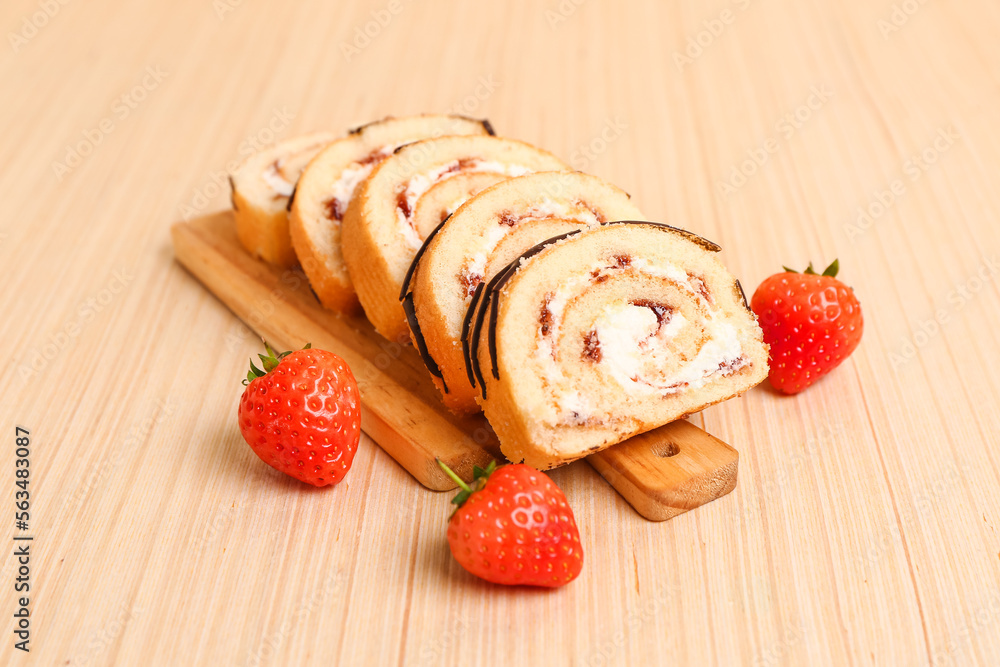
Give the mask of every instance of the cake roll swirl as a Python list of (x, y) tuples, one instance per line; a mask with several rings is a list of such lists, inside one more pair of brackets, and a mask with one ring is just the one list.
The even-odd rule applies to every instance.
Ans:
[(344, 216), (342, 234), (342, 249), (350, 278), (367, 316), (379, 333), (390, 340), (406, 340), (409, 332), (403, 307), (397, 297), (409, 267), (424, 238), (471, 196), (500, 181), (534, 172), (566, 170), (567, 166), (552, 154), (522, 142), (489, 136), (452, 136), (415, 142), (398, 148), (393, 155), (380, 162), (359, 186)]
[(301, 173), (308, 162), (325, 146), (335, 139), (334, 135), (327, 132), (319, 132), (279, 142), (247, 158), (230, 176), (231, 196), (238, 238), (249, 253), (269, 263), (288, 268), (295, 266), (297, 262), (289, 231), (287, 207)]
[(639, 219), (643, 217), (626, 192), (596, 177), (578, 172), (542, 172), (514, 178), (491, 186), (467, 201), (427, 239), (412, 264), (401, 294), (414, 343), (424, 359), (447, 406), (457, 414), (479, 411), (475, 390), (467, 377), (467, 367), (461, 344), (463, 321), (477, 287), (490, 279), (516, 257), (539, 242), (561, 233), (597, 225), (608, 220)]
[(661, 224), (631, 221), (610, 223), (562, 235), (531, 248), (478, 290), (470, 308), (464, 341), (472, 378), (481, 392), (478, 400), (494, 428), (506, 457), (543, 469), (561, 465), (746, 391), (766, 378), (768, 350), (738, 282), (715, 257), (719, 246), (688, 232)]
[(356, 311), (359, 304), (341, 252), (341, 227), (343, 219), (358, 184), (365, 180), (379, 162), (388, 157), (401, 145), (428, 138), (457, 135), (488, 135), (494, 132), (487, 121), (447, 115), (420, 115), (401, 118), (386, 118), (351, 130), (348, 135), (330, 143), (310, 161), (303, 171), (290, 204), (289, 229), (293, 246), (316, 296), (324, 307), (343, 312)]

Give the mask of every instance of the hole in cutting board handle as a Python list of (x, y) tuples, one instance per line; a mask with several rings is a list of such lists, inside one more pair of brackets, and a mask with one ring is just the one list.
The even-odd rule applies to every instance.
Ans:
[(656, 443), (652, 448), (653, 453), (658, 457), (663, 458), (673, 457), (680, 452), (679, 446), (673, 441)]

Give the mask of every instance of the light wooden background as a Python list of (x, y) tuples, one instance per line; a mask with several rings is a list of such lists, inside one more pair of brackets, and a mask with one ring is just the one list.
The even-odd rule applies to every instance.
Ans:
[[(7, 0), (0, 9), (7, 44), (0, 51), (0, 203), (2, 389), (0, 498), (8, 544), (13, 533), (14, 425), (32, 430), (32, 653), (12, 651), (13, 547), (2, 558), (3, 663), (15, 664), (347, 664), (1000, 665), (1000, 427), (998, 361), (1000, 226), (1000, 6), (987, 0), (907, 2), (869, 1), (472, 2), (416, 0), (274, 3), (209, 0), (163, 2)], [(703, 413), (704, 427), (741, 450), (740, 486), (728, 497), (661, 525), (644, 521), (585, 464), (554, 472), (577, 512), (587, 558), (581, 579), (557, 592), (502, 589), (474, 580), (452, 562), (444, 539), (449, 496), (426, 491), (366, 438), (345, 484), (316, 492), (265, 468), (242, 441), (234, 421), (242, 376), (257, 343), (234, 317), (173, 261), (167, 228), (178, 219), (228, 206), (220, 174), (254, 141), (324, 128), (337, 130), (384, 115), (451, 110), (490, 118), (500, 133), (536, 143), (627, 189), (651, 218), (684, 226), (721, 243), (728, 266), (751, 288), (780, 266), (839, 259), (866, 312), (866, 332), (860, 350), (832, 376), (799, 397), (784, 399), (763, 388)], [(762, 147), (768, 159), (728, 195), (720, 184)], [(343, 51), (374, 13), (392, 17), (357, 54)], [(676, 59), (699, 34), (703, 45), (686, 64)], [(872, 208), (872, 222), (856, 225), (858, 207)], [(86, 154), (60, 170), (72, 146)]]

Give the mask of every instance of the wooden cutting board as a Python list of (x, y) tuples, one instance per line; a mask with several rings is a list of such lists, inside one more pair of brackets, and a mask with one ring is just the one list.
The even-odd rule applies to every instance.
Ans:
[[(432, 490), (448, 490), (456, 487), (434, 461), (438, 457), (465, 479), (471, 479), (474, 465), (484, 467), (493, 459), (503, 459), (496, 436), (483, 415), (459, 417), (446, 410), (419, 356), (407, 340), (389, 341), (377, 334), (366, 318), (343, 316), (321, 308), (301, 271), (275, 268), (251, 257), (238, 242), (232, 213), (224, 211), (171, 227), (176, 259), (262, 338), (283, 349), (298, 349), (308, 342), (343, 356), (356, 376), (362, 400), (362, 429), (422, 484)], [(737, 450), (682, 419), (590, 456), (586, 460), (643, 516), (651, 520), (665, 520), (729, 493), (736, 486), (738, 462)]]

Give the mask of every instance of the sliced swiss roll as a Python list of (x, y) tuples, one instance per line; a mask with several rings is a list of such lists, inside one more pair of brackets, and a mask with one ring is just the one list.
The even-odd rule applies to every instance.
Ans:
[(477, 393), (470, 381), (461, 342), (463, 321), (477, 287), (491, 278), (519, 255), (541, 241), (563, 233), (613, 220), (640, 219), (644, 217), (624, 191), (596, 177), (578, 172), (540, 172), (511, 179), (491, 186), (466, 202), (429, 237), (413, 262), (402, 296), (412, 337), (448, 407), (458, 413), (478, 412)]
[(335, 138), (331, 133), (321, 132), (291, 139), (274, 145), (248, 158), (230, 176), (232, 191), (232, 201), (238, 236), (242, 244), (249, 253), (270, 263), (288, 268), (297, 264), (289, 233), (287, 206), (303, 168), (321, 149)]
[(401, 147), (390, 157), (382, 161), (358, 187), (344, 217), (342, 233), (342, 249), (350, 277), (367, 316), (379, 333), (390, 340), (407, 340), (408, 329), (399, 293), (410, 264), (425, 237), (472, 195), (498, 182), (533, 172), (567, 170), (568, 166), (551, 154), (523, 142), (489, 136), (464, 136), (423, 140)]
[(740, 285), (714, 256), (720, 247), (681, 229), (647, 222), (615, 222), (553, 238), (523, 253), (481, 289), (470, 309), (471, 323), (466, 343), (480, 402), (509, 460), (545, 469), (569, 462), (748, 390), (767, 376), (768, 350), (755, 317), (748, 308)]
[(422, 139), (451, 135), (485, 135), (493, 133), (488, 121), (445, 115), (422, 115), (402, 118), (388, 118), (354, 129), (345, 137), (332, 142), (309, 162), (299, 180), (291, 205), (289, 222), (292, 244), (313, 289), (321, 303), (327, 308), (347, 312), (357, 310), (358, 302), (341, 253), (341, 224), (357, 185), (365, 179), (379, 162), (389, 156), (401, 145)]

